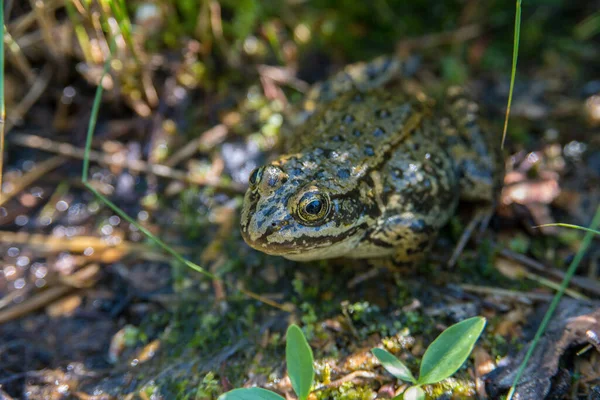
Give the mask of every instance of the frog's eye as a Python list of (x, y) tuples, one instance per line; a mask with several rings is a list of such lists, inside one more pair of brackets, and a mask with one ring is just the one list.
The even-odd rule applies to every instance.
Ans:
[(249, 184), (251, 188), (255, 188), (258, 183), (261, 180), (263, 171), (263, 167), (258, 167), (254, 169), (250, 175), (249, 180)]
[(297, 214), (302, 223), (313, 224), (321, 221), (329, 214), (330, 208), (330, 201), (328, 196), (322, 193), (308, 192), (302, 196), (299, 202)]

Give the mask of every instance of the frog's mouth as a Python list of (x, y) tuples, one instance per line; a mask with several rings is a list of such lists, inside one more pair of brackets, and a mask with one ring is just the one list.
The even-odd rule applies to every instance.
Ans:
[(270, 255), (282, 256), (291, 260), (298, 261), (307, 261), (340, 257), (345, 255), (356, 247), (362, 238), (362, 226), (356, 226), (341, 235), (333, 236), (323, 236), (319, 237), (303, 236), (292, 239), (284, 240), (280, 237), (273, 238), (268, 235), (262, 237), (257, 240), (253, 240), (244, 229), (242, 231), (242, 236), (248, 245), (255, 249)]

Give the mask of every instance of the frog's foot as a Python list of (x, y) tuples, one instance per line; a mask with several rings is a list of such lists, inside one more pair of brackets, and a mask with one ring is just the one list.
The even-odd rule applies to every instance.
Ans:
[(453, 267), (462, 253), (465, 247), (476, 229), (479, 237), (485, 232), (494, 213), (494, 207), (490, 206), (484, 206), (476, 211), (463, 232), (447, 264), (449, 267)]

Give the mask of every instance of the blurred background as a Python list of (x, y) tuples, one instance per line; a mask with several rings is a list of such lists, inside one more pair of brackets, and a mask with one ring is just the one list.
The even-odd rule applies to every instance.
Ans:
[[(559, 280), (581, 242), (581, 233), (557, 228), (532, 229), (536, 225), (560, 221), (588, 226), (600, 199), (600, 5), (598, 1), (534, 0), (524, 2), (516, 85), (506, 147), (507, 184), (491, 227), (496, 243), (468, 247), (455, 270), (448, 270), (435, 261), (420, 275), (350, 284), (362, 271), (350, 262), (299, 264), (257, 253), (242, 243), (238, 228), (238, 215), (249, 172), (277, 152), (281, 129), (310, 86), (351, 63), (390, 53), (412, 60), (419, 81), (434, 89), (456, 84), (469, 87), (500, 142), (511, 73), (515, 4), (507, 1), (297, 0), (42, 0), (4, 1), (6, 140), (0, 216), (0, 382), (4, 398), (55, 399), (165, 398), (210, 399), (236, 386), (256, 384), (285, 391), (282, 332), (288, 322), (302, 322), (320, 363), (327, 359), (338, 378), (353, 369), (346, 363), (377, 337), (411, 337), (405, 344), (417, 356), (419, 344), (434, 337), (440, 324), (449, 322), (422, 305), (425, 298), (438, 309), (473, 307), (498, 322), (486, 340), (485, 351), (494, 362), (522, 339), (521, 325), (537, 303), (506, 301), (505, 307), (489, 307), (491, 294), (445, 297), (449, 287), (461, 283), (551, 294), (541, 280)], [(107, 59), (108, 65), (90, 156), (89, 184), (184, 256), (231, 284), (209, 279), (173, 259), (81, 185), (83, 150), (95, 95)], [(598, 298), (598, 242), (586, 256), (575, 291), (588, 298)], [(375, 398), (377, 388), (364, 383), (328, 398)], [(450, 393), (468, 396), (480, 389), (465, 370)], [(240, 293), (235, 286), (247, 288), (295, 311), (290, 314)], [(440, 247), (452, 247), (465, 225), (458, 218), (448, 228)], [(583, 394), (599, 386), (597, 369), (589, 374), (572, 384)], [(500, 247), (506, 251), (505, 258), (493, 257)]]

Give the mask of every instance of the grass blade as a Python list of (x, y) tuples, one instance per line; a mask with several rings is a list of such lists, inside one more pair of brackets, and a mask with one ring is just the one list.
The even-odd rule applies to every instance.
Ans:
[(515, 79), (519, 45), (520, 34), (521, 16), (521, 6), (522, 0), (517, 0), (516, 5), (515, 25), (514, 38), (513, 51), (513, 55), (510, 86), (507, 106), (504, 125), (502, 139), (501, 147), (503, 150), (506, 136), (509, 117), (512, 100)]
[(559, 227), (565, 227), (580, 230), (587, 232), (590, 232), (596, 235), (600, 235), (600, 231), (576, 225), (563, 223), (550, 223), (548, 224), (544, 224), (536, 226), (533, 227), (535, 228), (548, 227), (552, 226)]
[(568, 269), (558, 291), (554, 297), (548, 309), (522, 362), (518, 370), (507, 396), (507, 400), (511, 400), (517, 385), (524, 371), (526, 366), (534, 351), (551, 318), (571, 279), (576, 271), (594, 236), (594, 233), (600, 224), (600, 206), (599, 206), (587, 233), (584, 237), (581, 245), (576, 255)]
[(1, 29), (0, 46), (0, 199), (2, 196), (3, 172), (3, 168), (5, 144), (4, 137), (5, 139), (5, 110), (4, 87), (4, 48), (4, 1), (0, 0), (0, 20), (3, 24), (3, 29)]

